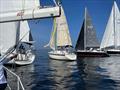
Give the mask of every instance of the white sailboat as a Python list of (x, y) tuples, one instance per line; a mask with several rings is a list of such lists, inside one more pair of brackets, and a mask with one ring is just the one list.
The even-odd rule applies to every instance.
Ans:
[(106, 51), (108, 52), (106, 53), (113, 54), (120, 54), (120, 12), (118, 7), (115, 1), (114, 4), (112, 8), (110, 16), (108, 21), (104, 35), (101, 43), (100, 48)]
[(64, 12), (62, 6), (61, 7), (61, 16), (59, 17), (54, 18), (53, 28), (53, 32), (52, 32), (50, 41), (48, 45), (49, 45), (52, 50), (52, 51), (49, 52), (49, 57), (53, 59), (68, 60), (76, 60), (76, 54), (71, 50), (69, 49), (72, 49), (72, 44), (69, 32), (68, 26)]
[(8, 64), (13, 64), (14, 63), (18, 65), (25, 65), (33, 63), (33, 62), (35, 59), (35, 55), (32, 49), (32, 48), (34, 41), (33, 41), (29, 26), (27, 21), (20, 21), (20, 26), (19, 37), (19, 41), (22, 37), (23, 38), (18, 46), (18, 48), (16, 48), (16, 52), (14, 53), (12, 54), (16, 54), (15, 53), (18, 54), (16, 58), (13, 58), (10, 62), (9, 60)]

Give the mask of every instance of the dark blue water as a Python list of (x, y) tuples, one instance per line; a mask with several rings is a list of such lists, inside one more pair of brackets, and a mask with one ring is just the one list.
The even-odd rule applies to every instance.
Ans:
[[(120, 90), (120, 56), (115, 56), (104, 58), (82, 58), (75, 61), (69, 62), (71, 61), (65, 61), (53, 60), (49, 59), (48, 54), (48, 50), (44, 50), (42, 49), (37, 51), (36, 52), (36, 58), (35, 62), (31, 65), (16, 67), (15, 72), (20, 76), (26, 90)], [(15, 84), (12, 85), (15, 86)]]

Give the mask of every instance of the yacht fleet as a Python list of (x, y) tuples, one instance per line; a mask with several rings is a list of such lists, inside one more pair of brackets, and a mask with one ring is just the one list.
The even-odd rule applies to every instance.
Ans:
[[(0, 10), (1, 15), (0, 16), (0, 58), (1, 58), (0, 62), (5, 61), (6, 61), (5, 64), (9, 64), (26, 65), (31, 64), (34, 62), (35, 58), (35, 54), (33, 51), (32, 47), (34, 47), (34, 42), (29, 25), (27, 20), (31, 19), (35, 19), (40, 18), (38, 19), (49, 17), (49, 18), (53, 18), (53, 26), (49, 43), (44, 47), (50, 47), (51, 51), (48, 52), (48, 54), (49, 58), (59, 60), (76, 60), (77, 58), (84, 57), (108, 57), (111, 55), (120, 55), (120, 11), (118, 7), (116, 2), (114, 1), (108, 22), (102, 39), (101, 43), (99, 42), (96, 34), (96, 30), (92, 22), (92, 20), (89, 13), (88, 14), (88, 10), (85, 6), (85, 13), (83, 23), (80, 32), (79, 36), (76, 43), (75, 49), (74, 49), (69, 31), (69, 28), (65, 14), (64, 9), (61, 5), (55, 3), (56, 7), (41, 8), (39, 0), (26, 0), (23, 4), (22, 0), (15, 2), (10, 1), (6, 0), (2, 0), (1, 3), (3, 3)], [(14, 2), (15, 3), (17, 4), (15, 6)], [(11, 4), (12, 6), (8, 5)]]

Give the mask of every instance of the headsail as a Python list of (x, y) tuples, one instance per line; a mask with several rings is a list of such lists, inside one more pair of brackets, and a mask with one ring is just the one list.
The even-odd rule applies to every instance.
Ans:
[[(24, 36), (24, 38), (21, 40), (21, 42), (29, 42), (29, 34), (30, 34), (30, 29), (27, 21), (20, 21), (20, 36), (19, 37), (20, 40)], [(25, 36), (24, 35), (25, 35)]]
[(101, 49), (110, 48), (115, 48), (120, 47), (120, 12), (116, 3), (115, 1), (114, 4), (112, 8), (110, 16), (106, 27), (102, 41), (100, 47)]
[(78, 50), (84, 50), (92, 48), (98, 48), (99, 47), (99, 43), (96, 35), (96, 31), (92, 23), (92, 21), (89, 14), (87, 10), (87, 8), (85, 8), (85, 18), (82, 25), (81, 31), (79, 35), (79, 37), (77, 41), (76, 48)]
[(57, 33), (57, 46), (64, 46), (68, 45), (72, 46), (72, 44), (71, 40), (68, 26), (65, 14), (64, 15), (64, 11), (61, 5), (61, 16), (60, 17), (56, 17)]
[[(84, 42), (84, 38), (85, 40), (84, 35), (84, 26), (85, 22), (83, 22), (81, 30), (77, 41), (75, 49), (78, 50), (84, 50), (85, 47)], [(85, 21), (85, 20), (84, 19), (84, 21)]]
[(53, 27), (53, 31), (52, 31), (50, 40), (48, 45), (46, 46), (50, 46), (51, 49), (55, 50), (56, 46), (56, 31), (57, 33), (56, 29), (57, 31), (56, 20), (54, 17)]

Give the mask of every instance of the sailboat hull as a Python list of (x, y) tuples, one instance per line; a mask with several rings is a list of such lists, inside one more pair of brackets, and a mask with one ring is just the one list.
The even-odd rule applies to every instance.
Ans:
[(19, 54), (16, 59), (13, 59), (6, 63), (4, 64), (10, 64), (23, 65), (28, 65), (33, 63), (35, 59), (35, 55), (33, 53), (29, 53), (28, 55), (27, 53), (27, 57), (25, 54)]
[(77, 52), (76, 50), (77, 56), (78, 57), (109, 57), (109, 56), (106, 52), (100, 51), (95, 51), (97, 52), (93, 51), (88, 51), (82, 50), (78, 50)]
[(110, 54), (120, 54), (120, 50), (107, 50), (107, 53)]
[(77, 56), (76, 58), (76, 54), (72, 53), (69, 53), (65, 51), (51, 51), (50, 53), (49, 51), (49, 56), (51, 59), (64, 60), (76, 60)]

